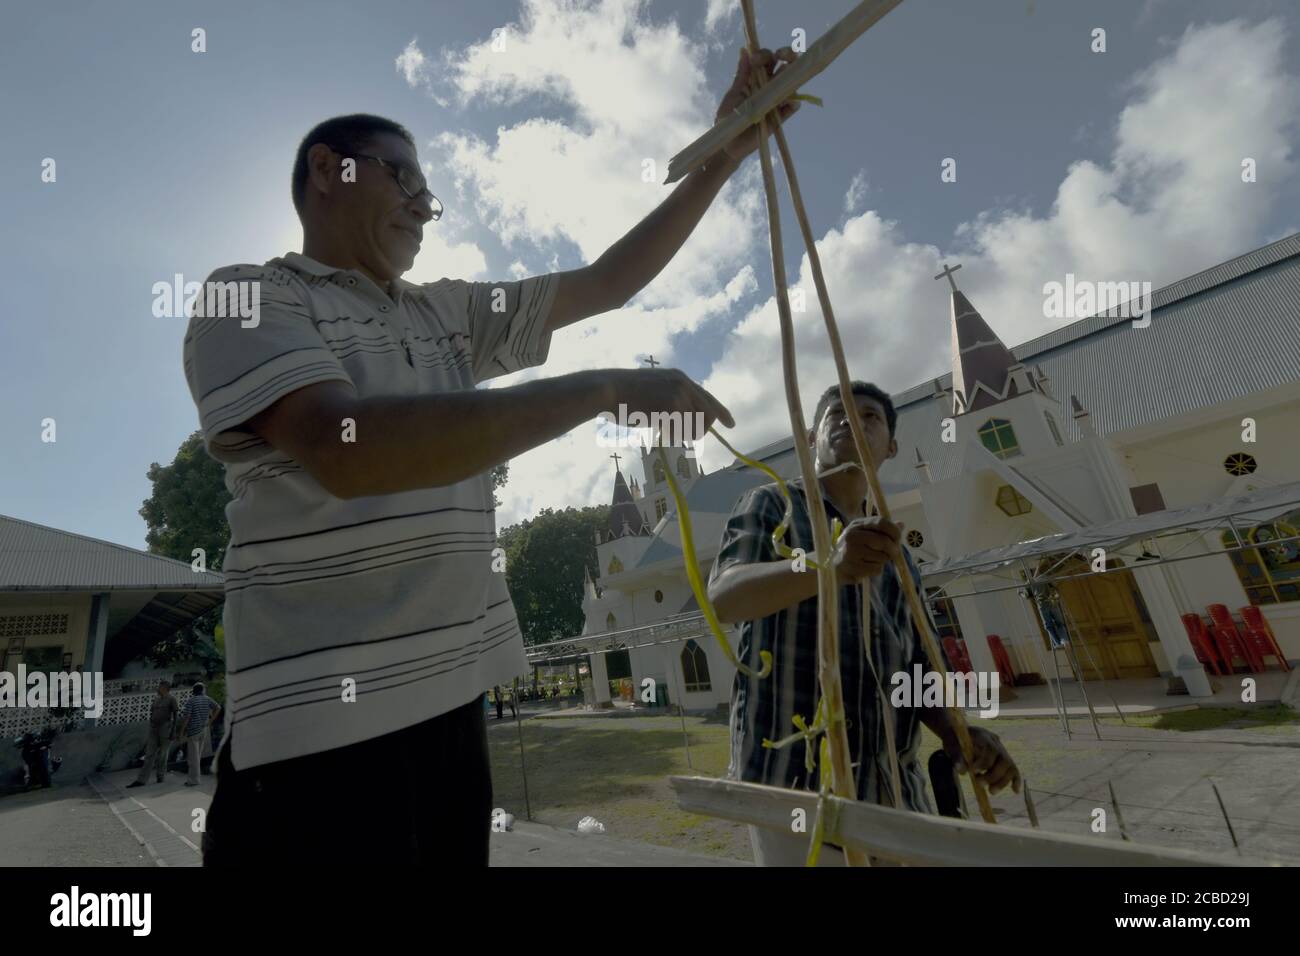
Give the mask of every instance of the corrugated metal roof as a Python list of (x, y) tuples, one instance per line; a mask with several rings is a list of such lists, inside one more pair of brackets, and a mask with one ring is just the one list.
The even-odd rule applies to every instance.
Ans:
[(225, 579), (216, 572), (194, 572), (188, 563), (18, 519), (0, 514), (0, 591), (27, 590), (191, 590), (223, 592)]
[[(1066, 440), (1077, 440), (1080, 433), (1070, 414), (1069, 395), (1078, 395), (1100, 435), (1124, 431), (1300, 380), (1300, 232), (1154, 291), (1150, 326), (1133, 329), (1130, 319), (1106, 313), (1078, 321), (1011, 349), (1026, 364), (1042, 366), (1050, 381), (1049, 388), (1062, 404), (1061, 427)], [(914, 448), (919, 448), (937, 481), (957, 473), (961, 453), (956, 444), (941, 442), (939, 421), (951, 413), (951, 395), (942, 404), (934, 398), (933, 379), (893, 395), (899, 416), (896, 433), (900, 454), (879, 470), (887, 494), (917, 487)], [(784, 475), (796, 469), (790, 437), (766, 445), (755, 454)], [(939, 378), (940, 387), (951, 388), (951, 372)]]

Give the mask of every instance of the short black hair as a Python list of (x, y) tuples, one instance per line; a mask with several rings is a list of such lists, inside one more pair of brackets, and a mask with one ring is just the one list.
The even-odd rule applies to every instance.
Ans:
[[(875, 384), (858, 380), (850, 382), (851, 394), (856, 395), (865, 395), (879, 402), (885, 412), (890, 437), (894, 438), (897, 420), (897, 413), (889, 394)], [(827, 407), (834, 401), (839, 401), (839, 383), (830, 386), (822, 395), (816, 407), (812, 429), (816, 430)]]
[(205, 687), (203, 683), (199, 682), (194, 684), (192, 690), (193, 694), (198, 695), (203, 695), (205, 691)]
[(308, 178), (307, 155), (311, 147), (317, 143), (324, 143), (337, 153), (346, 154), (362, 151), (377, 134), (390, 133), (400, 136), (414, 147), (415, 143), (413, 136), (404, 126), (386, 118), (370, 114), (359, 113), (331, 118), (316, 125), (302, 140), (297, 150), (292, 177), (292, 194), (294, 205), (300, 217), (303, 213)]

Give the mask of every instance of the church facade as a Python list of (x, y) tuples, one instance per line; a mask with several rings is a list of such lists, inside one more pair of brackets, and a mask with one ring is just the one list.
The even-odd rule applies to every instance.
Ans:
[[(1124, 307), (1100, 313), (1010, 349), (954, 282), (951, 293), (952, 365), (947, 375), (895, 394), (899, 455), (879, 468), (890, 511), (908, 527), (907, 542), (924, 572), (942, 561), (1011, 544), (1285, 486), (1300, 479), (1300, 235), (1294, 235), (1155, 291), (1146, 321), (1135, 321)], [(1196, 659), (1181, 616), (1221, 603), (1232, 611), (1258, 606), (1287, 658), (1300, 659), (1300, 549), (1297, 510), (1257, 526), (1187, 530), (1109, 556), (1103, 552), (1062, 564), (1062, 555), (1043, 555), (990, 574), (970, 574), (958, 585), (925, 583), (941, 636), (963, 640), (975, 670), (996, 669), (990, 636), (997, 636), (1018, 674), (1046, 677), (1075, 670), (1084, 679), (1178, 678), (1193, 697), (1209, 695), (1212, 684)], [(734, 672), (700, 619), (683, 570), (678, 521), (656, 453), (641, 449), (645, 485), (615, 477), (611, 526), (597, 544), (600, 574), (587, 582), (582, 646), (592, 650), (626, 647), (635, 692), (665, 684), (667, 699), (698, 710), (727, 703)], [(706, 476), (700, 474), (691, 448), (664, 449), (690, 508), (701, 572), (706, 579), (725, 519), (740, 493), (767, 478), (739, 463)], [(1047, 573), (1070, 576), (1055, 585), (1069, 625), (1073, 662), (1053, 648), (1015, 581)], [(791, 438), (751, 453), (785, 477), (798, 476)], [(592, 655), (596, 699), (608, 701), (607, 657)], [(869, 380), (881, 370), (855, 366), (854, 375)]]

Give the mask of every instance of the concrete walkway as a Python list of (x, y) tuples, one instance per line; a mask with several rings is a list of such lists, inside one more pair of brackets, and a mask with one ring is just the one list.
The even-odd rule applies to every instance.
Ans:
[[(1213, 692), (1209, 698), (1166, 694), (1166, 681), (1161, 678), (1147, 679), (1087, 681), (1082, 689), (1076, 681), (1065, 681), (1058, 691), (1056, 683), (1012, 688), (1010, 693), (1002, 692), (999, 717), (1058, 717), (1059, 695), (1063, 695), (1067, 712), (1073, 716), (1088, 714), (1087, 701), (1099, 717), (1136, 714), (1155, 714), (1188, 709), (1214, 707), (1248, 707), (1289, 701), (1293, 707), (1296, 689), (1300, 684), (1300, 667), (1288, 673), (1278, 671), (1228, 676), (1210, 676)], [(1255, 679), (1255, 703), (1242, 703), (1242, 677)]]

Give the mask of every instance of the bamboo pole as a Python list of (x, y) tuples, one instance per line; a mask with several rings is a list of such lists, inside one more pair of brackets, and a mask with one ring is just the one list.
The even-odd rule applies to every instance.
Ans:
[[(781, 336), (783, 377), (790, 423), (809, 510), (816, 552), (823, 559), (818, 562), (818, 661), (819, 679), (827, 715), (826, 735), (831, 767), (831, 793), (842, 798), (857, 800), (845, 720), (839, 661), (838, 630), (838, 588), (831, 562), (830, 529), (824, 503), (808, 446), (804, 440), (804, 419), (798, 386), (794, 333), (786, 280), (778, 200), (768, 139), (767, 120), (764, 116), (759, 122), (759, 148), (768, 216), (770, 246)], [(742, 0), (751, 51), (759, 50), (753, 21), (752, 0)], [(846, 863), (851, 866), (870, 866), (869, 857), (860, 851), (845, 848)]]
[(721, 121), (681, 151), (670, 160), (665, 184), (676, 182), (715, 154), (794, 94), (801, 87), (821, 72), (864, 32), (900, 4), (903, 0), (863, 0), (824, 34), (757, 96), (745, 101), (732, 115)]
[[(837, 371), (841, 397), (857, 451), (869, 484), (872, 499), (883, 521), (892, 520), (851, 391), (850, 380), (842, 344), (829, 300), (813, 235), (800, 196), (792, 158), (785, 140), (778, 113), (774, 112), (772, 118), (794, 205), (808, 253)], [(905, 559), (900, 555), (893, 563), (913, 621), (934, 670), (944, 672), (943, 660)], [(996, 822), (986, 789), (974, 772), (973, 746), (964, 715), (955, 705), (944, 708), (958, 741), (983, 819), (990, 823)], [(767, 182), (770, 175), (770, 154), (766, 141), (766, 120), (760, 120), (760, 148), (768, 197), (769, 220), (776, 223), (775, 188)], [(785, 350), (785, 323), (790, 320), (783, 261), (777, 279), (778, 309), (782, 317), (783, 354)], [(757, 53), (759, 47), (751, 0), (741, 0), (750, 51)], [(793, 421), (796, 451), (802, 449), (801, 470), (807, 453), (801, 429), (803, 420), (801, 410), (798, 422)], [(825, 521), (818, 485), (804, 474), (805, 487), (811, 499), (816, 488), (817, 510)], [(896, 799), (900, 802), (896, 753), (891, 743), (891, 769), (893, 773)], [(817, 554), (827, 556), (820, 564), (829, 564), (830, 550), (817, 541)], [(773, 247), (774, 269), (779, 249), (779, 222)], [(791, 332), (789, 361), (793, 367), (793, 336)], [(781, 69), (778, 78), (798, 64)], [(890, 722), (885, 720), (887, 731), (892, 738)], [(791, 406), (792, 413), (798, 401), (797, 393)], [(836, 661), (836, 683), (838, 689), (838, 665)]]
[(519, 712), (519, 677), (514, 677), (512, 691), (512, 702), (519, 743), (520, 753), (521, 770), (526, 808), (526, 819), (531, 821), (531, 805), (528, 788), (526, 766), (522, 733), (522, 725)]

